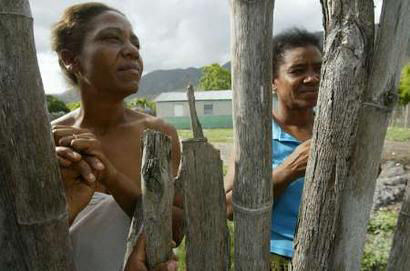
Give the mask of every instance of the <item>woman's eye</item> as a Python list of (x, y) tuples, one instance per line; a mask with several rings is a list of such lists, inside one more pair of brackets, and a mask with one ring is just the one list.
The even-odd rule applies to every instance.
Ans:
[(293, 69), (295, 70), (291, 70), (290, 73), (293, 74), (301, 74), (305, 71), (302, 69)]
[(104, 39), (109, 41), (113, 41), (118, 42), (116, 41), (121, 41), (121, 39), (117, 36), (106, 36)]

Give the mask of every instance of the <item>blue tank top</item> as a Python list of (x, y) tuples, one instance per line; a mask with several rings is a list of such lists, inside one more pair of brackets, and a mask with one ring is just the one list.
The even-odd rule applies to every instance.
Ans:
[[(293, 243), (296, 226), (303, 188), (304, 181), (304, 177), (301, 177), (290, 183), (280, 196), (276, 199), (274, 199), (272, 213), (272, 224), (271, 231), (270, 252), (287, 257), (293, 257)], [(273, 121), (272, 126), (272, 168), (275, 168), (279, 165), (290, 155), (301, 142), (299, 141), (291, 135), (282, 130), (280, 126)]]

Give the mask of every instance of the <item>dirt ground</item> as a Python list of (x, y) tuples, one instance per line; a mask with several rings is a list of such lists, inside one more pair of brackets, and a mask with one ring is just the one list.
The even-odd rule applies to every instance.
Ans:
[(410, 141), (402, 142), (390, 141), (386, 140), (384, 145), (383, 152), (383, 161), (393, 160), (399, 162), (404, 165), (406, 165), (409, 169), (410, 167)]
[[(394, 160), (410, 168), (410, 141), (402, 142), (390, 141), (386, 140), (384, 145), (382, 161)], [(214, 143), (214, 146), (221, 151), (221, 157), (224, 162), (226, 166), (232, 151), (232, 144), (222, 143)]]

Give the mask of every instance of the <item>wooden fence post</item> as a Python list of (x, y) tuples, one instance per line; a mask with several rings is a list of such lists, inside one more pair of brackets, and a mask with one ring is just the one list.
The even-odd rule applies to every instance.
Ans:
[(35, 51), (32, 26), (32, 17), (28, 0), (0, 0), (0, 256), (0, 270), (27, 271), (40, 271), (47, 270), (54, 271), (74, 270), (68, 231), (68, 217), (65, 205), (64, 194), (47, 116), (44, 94)]
[(172, 210), (174, 190), (170, 168), (171, 148), (170, 139), (162, 133), (151, 130), (145, 130), (143, 138), (143, 153), (141, 175), (142, 195), (144, 219), (144, 228), (147, 260), (149, 269), (157, 265), (170, 259), (172, 255)]
[(225, 198), (223, 182), (223, 178), (222, 161), (220, 157), (220, 152), (207, 142), (207, 139), (203, 137), (203, 132), (196, 114), (193, 87), (189, 85), (187, 94), (189, 103), (194, 138), (182, 141), (182, 164), (181, 171), (178, 181), (182, 183), (184, 194), (184, 204), (186, 227), (186, 266), (188, 271), (228, 271), (230, 266), (229, 251), (229, 234), (227, 226)]
[(299, 218), (299, 226), (295, 243), (295, 255), (293, 259), (293, 270), (359, 270), (365, 236), (375, 185), (375, 181), (385, 135), (391, 112), (397, 100), (397, 91), (400, 59), (405, 51), (409, 30), (409, 0), (384, 1), (379, 33), (374, 47), (374, 11), (373, 1), (352, 0), (322, 0), (326, 33), (325, 52), (319, 93), (318, 110), (313, 133), (311, 152), (305, 179), (302, 206)]
[(410, 263), (410, 205), (410, 181), (407, 182), (405, 196), (401, 208), (393, 240), (392, 248), (390, 254), (388, 264), (387, 271), (405, 271), (409, 269)]
[(234, 126), (235, 176), (233, 191), (233, 203), (235, 227), (235, 270), (256, 270), (261, 271), (270, 269), (269, 247), (272, 203), (272, 182), (271, 178), (272, 166), (271, 158), (272, 124), (272, 46), (273, 0), (231, 0), (231, 45), (232, 75)]

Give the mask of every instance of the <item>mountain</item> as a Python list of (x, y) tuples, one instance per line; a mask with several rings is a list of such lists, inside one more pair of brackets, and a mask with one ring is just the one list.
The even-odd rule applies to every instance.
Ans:
[[(192, 67), (185, 69), (157, 70), (146, 74), (142, 77), (139, 91), (136, 93), (126, 98), (130, 99), (142, 97), (146, 97), (149, 99), (153, 99), (162, 92), (181, 91), (185, 91), (187, 84), (197, 85), (201, 76), (201, 69)], [(66, 103), (80, 100), (78, 93), (74, 90), (69, 90), (59, 95), (54, 95)], [(405, 63), (410, 62), (410, 42), (409, 42), (405, 59)], [(230, 71), (231, 69), (231, 63), (227, 62), (222, 66)], [(317, 32), (315, 33), (321, 40), (323, 37), (323, 32)]]
[[(139, 90), (136, 94), (130, 95), (127, 100), (135, 98), (146, 97), (149, 99), (153, 99), (161, 93), (163, 92), (180, 91), (185, 91), (188, 84), (197, 85), (202, 74), (201, 68), (194, 68), (192, 67), (185, 69), (157, 70), (149, 73), (145, 75), (141, 78), (141, 82)], [(78, 93), (72, 89), (60, 94), (52, 95), (67, 103), (80, 100)], [(230, 62), (229, 62), (222, 66), (230, 69)]]
[(147, 74), (142, 77), (139, 91), (135, 94), (130, 96), (129, 99), (137, 97), (146, 97), (149, 99), (153, 99), (158, 95), (163, 92), (178, 91), (185, 91), (188, 84), (197, 85), (202, 74), (200, 68), (191, 68), (184, 69), (160, 70), (151, 72)]

